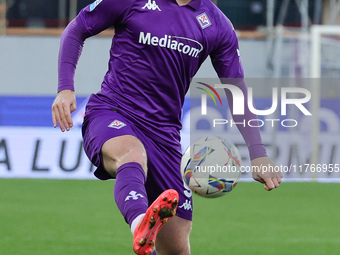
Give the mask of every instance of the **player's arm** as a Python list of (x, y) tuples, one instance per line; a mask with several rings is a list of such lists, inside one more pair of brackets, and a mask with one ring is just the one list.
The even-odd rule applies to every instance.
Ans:
[(58, 64), (58, 93), (52, 105), (52, 118), (54, 128), (59, 124), (60, 129), (64, 132), (66, 129), (68, 132), (73, 125), (71, 114), (77, 108), (74, 90), (74, 76), (77, 63), (82, 51), (83, 45), (86, 38), (90, 36), (79, 17), (78, 15), (75, 19), (70, 22), (63, 32), (61, 36), (59, 53)]
[(252, 165), (252, 174), (254, 179), (259, 182), (265, 184), (264, 188), (269, 191), (273, 189), (278, 187), (281, 182), (282, 174), (275, 171), (275, 165), (271, 159), (267, 156), (266, 151), (262, 142), (260, 131), (259, 127), (246, 125), (249, 123), (249, 120), (256, 120), (257, 116), (250, 111), (247, 105), (247, 101), (248, 95), (247, 86), (243, 78), (238, 83), (232, 84), (237, 86), (243, 93), (245, 99), (244, 102), (244, 115), (237, 115), (233, 114), (233, 101), (234, 99), (230, 91), (226, 89), (226, 93), (233, 119), (235, 123), (241, 123), (236, 125), (237, 126), (245, 141), (248, 148), (251, 161)]
[(252, 127), (242, 124), (258, 118), (248, 109), (247, 102), (248, 93), (247, 86), (244, 80), (244, 75), (242, 65), (240, 59), (238, 41), (236, 34), (229, 20), (226, 19), (221, 21), (223, 25), (219, 27), (227, 28), (219, 34), (219, 44), (210, 56), (214, 67), (218, 75), (223, 83), (236, 85), (242, 91), (245, 99), (244, 102), (244, 109), (245, 111), (243, 115), (233, 115), (233, 98), (232, 94), (229, 90), (225, 90), (232, 115), (235, 123), (243, 123), (241, 124), (236, 124), (245, 141), (248, 148), (253, 168), (253, 177), (255, 180), (265, 184), (265, 189), (268, 191), (278, 187), (281, 182), (282, 175), (278, 172), (270, 171), (264, 171), (263, 165), (268, 167), (274, 165), (273, 161), (269, 158), (268, 158), (260, 135), (260, 131), (258, 127)]
[(52, 105), (52, 118), (54, 128), (59, 124), (61, 131), (69, 130), (73, 125), (71, 113), (76, 110), (76, 100), (74, 90), (74, 78), (76, 67), (82, 51), (85, 40), (89, 37), (97, 34), (111, 26), (122, 23), (133, 2), (132, 0), (127, 0), (123, 1), (119, 0), (97, 0), (80, 11), (76, 18), (70, 22), (63, 32), (61, 36), (58, 63), (58, 93)]

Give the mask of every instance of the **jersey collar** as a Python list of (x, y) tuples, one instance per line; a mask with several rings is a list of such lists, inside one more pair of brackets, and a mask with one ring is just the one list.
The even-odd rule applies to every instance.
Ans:
[(187, 5), (195, 9), (196, 10), (198, 10), (200, 8), (202, 1), (203, 0), (193, 0)]
[[(194, 10), (198, 10), (200, 7), (202, 3), (202, 0), (192, 0), (191, 2), (186, 5), (187, 6), (188, 6), (194, 9)], [(174, 2), (177, 4), (176, 1), (177, 0), (171, 0)]]

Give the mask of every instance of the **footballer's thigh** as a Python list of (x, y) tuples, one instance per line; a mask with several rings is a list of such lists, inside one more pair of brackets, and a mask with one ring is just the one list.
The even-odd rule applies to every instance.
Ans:
[(192, 221), (175, 216), (169, 220), (158, 233), (156, 241), (156, 249), (157, 255), (190, 255), (190, 245), (189, 238), (192, 226)]
[(147, 157), (145, 149), (143, 145), (139, 139), (132, 135), (123, 135), (121, 136), (113, 137), (105, 142), (102, 147), (101, 151), (103, 163), (105, 169), (111, 176), (115, 176), (118, 168), (126, 163), (135, 162), (140, 164), (143, 168), (146, 174), (147, 172)]
[(147, 169), (147, 158), (144, 146), (136, 134), (134, 125), (126, 119), (116, 110), (101, 109), (99, 110), (93, 110), (86, 112), (82, 128), (82, 132), (85, 152), (91, 161), (97, 168), (94, 174), (98, 178), (104, 180), (114, 178), (117, 170), (120, 166), (126, 163), (133, 162), (139, 163), (143, 168), (146, 173)]

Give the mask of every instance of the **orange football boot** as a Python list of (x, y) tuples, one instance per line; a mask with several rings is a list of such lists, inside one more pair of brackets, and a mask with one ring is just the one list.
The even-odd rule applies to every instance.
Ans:
[(144, 217), (140, 220), (134, 233), (133, 244), (133, 249), (136, 254), (141, 255), (149, 255), (153, 251), (155, 244), (157, 235), (159, 231), (166, 222), (172, 217), (176, 214), (177, 207), (179, 198), (178, 191), (170, 189), (163, 192), (152, 204), (148, 209)]

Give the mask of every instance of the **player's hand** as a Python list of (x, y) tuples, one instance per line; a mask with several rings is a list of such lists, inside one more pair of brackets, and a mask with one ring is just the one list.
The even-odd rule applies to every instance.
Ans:
[(52, 119), (54, 128), (56, 128), (58, 123), (59, 125), (61, 130), (63, 133), (66, 129), (68, 132), (73, 125), (73, 122), (71, 117), (71, 113), (76, 110), (77, 106), (76, 104), (76, 100), (74, 91), (68, 90), (61, 90), (57, 95), (52, 105)]
[(257, 181), (266, 185), (263, 187), (268, 191), (277, 188), (282, 181), (282, 174), (275, 165), (273, 161), (270, 158), (266, 157), (261, 157), (252, 160), (253, 178)]

